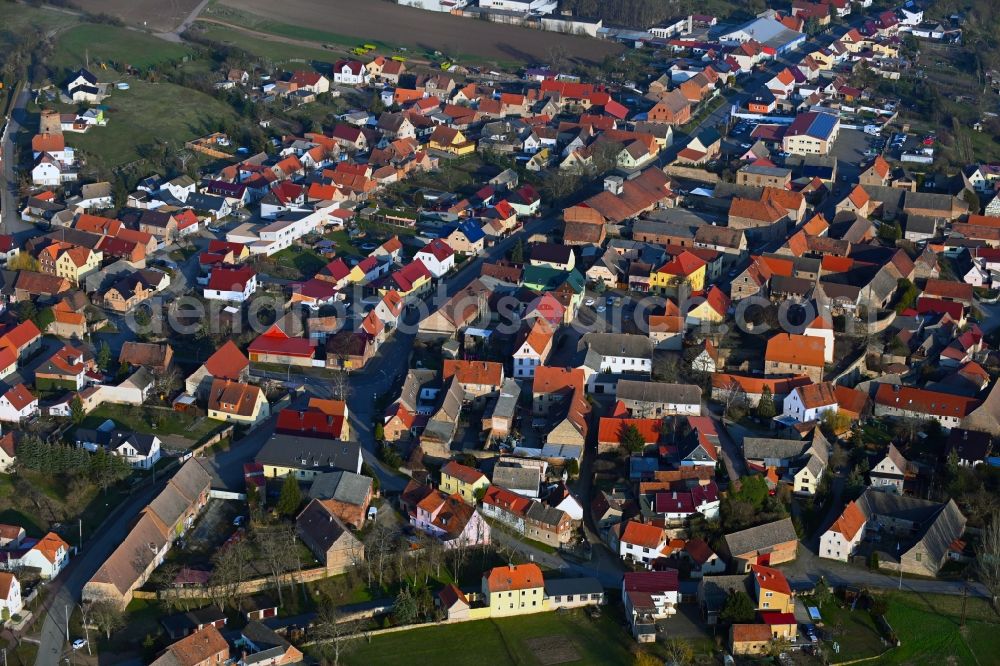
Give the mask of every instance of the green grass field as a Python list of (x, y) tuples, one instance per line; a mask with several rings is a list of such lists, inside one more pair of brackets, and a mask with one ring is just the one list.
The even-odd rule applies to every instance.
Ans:
[(304, 280), (312, 278), (316, 273), (328, 263), (326, 259), (308, 247), (295, 245), (278, 252), (268, 259), (269, 272), (287, 279), (300, 279)]
[(142, 69), (173, 60), (179, 60), (192, 53), (192, 49), (185, 45), (172, 43), (144, 33), (108, 25), (82, 24), (68, 30), (60, 35), (49, 64), (54, 70), (68, 72), (83, 66), (89, 56), (92, 71), (102, 80), (111, 81), (118, 78), (119, 74), (111, 69), (103, 70), (96, 64), (107, 61), (115, 62), (121, 67), (127, 64)]
[(0, 45), (4, 44), (5, 36), (23, 33), (29, 29), (36, 28), (47, 31), (68, 27), (79, 23), (79, 19), (69, 14), (53, 10), (21, 4), (3, 3), (3, 30), (0, 34)]
[(103, 172), (142, 158), (142, 146), (157, 140), (167, 142), (173, 151), (182, 149), (185, 141), (196, 138), (216, 129), (220, 120), (237, 121), (236, 113), (230, 106), (198, 91), (168, 83), (152, 83), (132, 79), (129, 90), (115, 90), (104, 102), (109, 120), (107, 126), (93, 128), (85, 134), (68, 134), (68, 143), (86, 155), (89, 166)]
[[(205, 418), (179, 413), (160, 410), (139, 409), (122, 405), (107, 404), (101, 406), (89, 413), (82, 424), (83, 428), (96, 428), (108, 419), (115, 421), (121, 427), (138, 432), (153, 433), (163, 435), (180, 435), (197, 442), (219, 427), (219, 423)], [(151, 426), (150, 419), (155, 419), (156, 427)]]
[[(975, 598), (964, 600), (958, 595), (921, 595), (909, 593), (892, 593), (889, 599), (887, 619), (900, 640), (900, 647), (887, 649), (871, 616), (865, 611), (851, 611), (829, 604), (823, 608), (824, 626), (840, 645), (840, 653), (832, 656), (834, 664), (878, 657), (867, 663), (893, 665), (933, 666), (939, 664), (979, 666), (996, 662), (994, 657), (1000, 650), (1000, 619), (987, 600)], [(960, 627), (963, 603), (967, 620), (965, 628)]]
[(346, 663), (352, 665), (379, 666), (410, 666), (414, 664), (447, 664), (451, 666), (490, 666), (542, 664), (529, 643), (534, 639), (551, 638), (573, 649), (577, 658), (561, 663), (602, 665), (631, 663), (632, 640), (606, 611), (599, 620), (592, 620), (580, 611), (569, 613), (540, 613), (523, 617), (469, 622), (414, 630), (375, 637), (347, 656)]

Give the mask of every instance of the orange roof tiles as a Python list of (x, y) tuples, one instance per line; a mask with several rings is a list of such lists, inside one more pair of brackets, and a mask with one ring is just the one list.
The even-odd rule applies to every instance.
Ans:
[(851, 501), (846, 506), (843, 512), (831, 526), (830, 530), (841, 534), (848, 541), (852, 541), (857, 533), (864, 525), (866, 521), (864, 514), (855, 501)]
[(799, 387), (795, 389), (798, 393), (803, 405), (807, 409), (815, 408), (838, 404), (832, 384), (829, 382), (821, 382), (823, 383), (811, 384)]
[(848, 199), (854, 207), (860, 209), (866, 206), (870, 201), (870, 197), (861, 185), (857, 185), (851, 192), (848, 197)]
[(657, 272), (684, 277), (689, 276), (693, 274), (700, 269), (706, 266), (706, 262), (702, 259), (694, 254), (685, 250), (659, 268)]
[(824, 365), (825, 339), (819, 337), (784, 333), (779, 333), (768, 340), (765, 356), (765, 361), (823, 368)]
[(3, 396), (8, 400), (15, 410), (20, 411), (22, 410), (37, 399), (28, 389), (23, 383), (19, 383), (8, 390)]
[(620, 537), (620, 541), (646, 548), (657, 549), (666, 542), (666, 534), (663, 528), (653, 525), (630, 520), (625, 526)]
[(496, 567), (490, 570), (489, 574), (485, 576), (487, 589), (490, 593), (499, 592), (531, 589), (543, 587), (544, 583), (541, 569), (536, 564), (531, 563), (527, 564), (513, 565)]
[(546, 366), (538, 366), (535, 371), (532, 387), (532, 392), (544, 394), (560, 392), (581, 387), (585, 384), (583, 370), (579, 368), (570, 368)]
[(460, 384), (476, 385), (499, 386), (503, 380), (503, 365), (497, 362), (473, 361), (446, 359), (444, 363), (441, 378), (445, 381), (454, 376)]
[(49, 562), (55, 564), (58, 559), (58, 553), (61, 548), (66, 553), (69, 553), (70, 546), (63, 539), (53, 532), (49, 532), (44, 536), (33, 546), (33, 550), (35, 550), (42, 554)]
[(603, 443), (609, 443), (618, 444), (625, 431), (631, 426), (636, 428), (647, 444), (657, 443), (661, 437), (662, 420), (654, 418), (619, 418), (601, 417), (599, 424), (598, 442)]

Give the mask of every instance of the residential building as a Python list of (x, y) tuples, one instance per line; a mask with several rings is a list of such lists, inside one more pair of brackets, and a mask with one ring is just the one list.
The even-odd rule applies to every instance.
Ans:
[(490, 609), (490, 617), (500, 617), (527, 614), (546, 610), (544, 582), (541, 570), (535, 563), (516, 565), (509, 565), (505, 567), (495, 567), (482, 577), (482, 592)]
[(677, 571), (672, 568), (663, 571), (651, 572), (625, 572), (622, 581), (622, 599), (625, 610), (626, 619), (630, 626), (635, 639), (640, 642), (655, 642), (657, 637), (656, 621), (670, 617), (676, 613), (676, 608), (680, 600), (679, 593), (680, 586)]
[(338, 575), (346, 571), (364, 558), (364, 544), (351, 533), (332, 508), (320, 499), (312, 499), (296, 518), (296, 534), (325, 568), (329, 575)]
[(222, 379), (214, 379), (211, 385), (208, 398), (208, 418), (249, 425), (253, 425), (268, 417), (270, 413), (269, 405), (261, 388), (254, 385)]
[(442, 467), (439, 488), (448, 495), (459, 495), (467, 504), (474, 505), (478, 502), (477, 494), (484, 491), (490, 484), (489, 479), (480, 471), (451, 460)]
[(798, 539), (790, 518), (779, 520), (725, 535), (722, 542), (724, 555), (738, 572), (749, 572), (751, 565), (760, 564), (767, 566), (783, 563), (795, 559), (798, 543)]

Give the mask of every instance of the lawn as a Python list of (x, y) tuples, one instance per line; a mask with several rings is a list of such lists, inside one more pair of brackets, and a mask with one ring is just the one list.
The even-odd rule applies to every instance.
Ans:
[(299, 245), (293, 245), (278, 252), (268, 259), (268, 272), (282, 278), (304, 280), (312, 278), (317, 272), (327, 264), (328, 260), (310, 248)]
[(153, 83), (132, 79), (128, 91), (117, 90), (103, 103), (108, 109), (108, 126), (94, 128), (84, 134), (69, 135), (69, 143), (87, 156), (89, 164), (103, 173), (142, 158), (145, 148), (156, 141), (165, 142), (171, 152), (183, 149), (185, 142), (217, 129), (221, 120), (237, 121), (236, 114), (230, 106), (198, 91), (169, 83)]
[(337, 254), (358, 257), (363, 254), (359, 249), (355, 247), (348, 233), (342, 230), (328, 232), (323, 235), (325, 239), (333, 241), (336, 245)]
[[(922, 595), (911, 593), (890, 593), (886, 618), (900, 640), (900, 646), (886, 651), (875, 623), (866, 611), (851, 611), (829, 604), (823, 608), (824, 626), (840, 645), (840, 653), (832, 656), (835, 663), (883, 655), (870, 663), (884, 664), (933, 665), (944, 663), (956, 665), (979, 665), (993, 663), (992, 656), (1000, 650), (1000, 619), (986, 600), (975, 598), (964, 600), (958, 595)], [(965, 628), (960, 627), (963, 602), (967, 619)]]
[(871, 615), (867, 610), (859, 610), (852, 611), (848, 608), (842, 608), (838, 603), (830, 601), (822, 608), (823, 626), (840, 645), (840, 653), (833, 656), (834, 662), (842, 662), (869, 657), (882, 653), (886, 647)]
[(199, 416), (163, 410), (143, 409), (121, 405), (104, 404), (88, 414), (82, 425), (85, 428), (96, 428), (109, 419), (117, 423), (119, 427), (138, 432), (162, 435), (180, 435), (197, 442), (221, 426), (219, 423)]
[(532, 639), (556, 638), (560, 645), (570, 646), (578, 658), (562, 663), (583, 664), (623, 664), (632, 662), (630, 650), (634, 643), (608, 611), (595, 621), (579, 610), (569, 613), (541, 613), (523, 617), (470, 622), (418, 629), (375, 637), (347, 656), (346, 663), (370, 666), (385, 666), (438, 663), (459, 666), (542, 664), (529, 643)]
[[(60, 35), (52, 56), (48, 64), (58, 72), (70, 72), (84, 66), (89, 58), (91, 71), (103, 81), (115, 81), (121, 76), (110, 66), (106, 70), (100, 67), (100, 63), (111, 63), (121, 70), (127, 65), (141, 69), (146, 69), (169, 61), (179, 61), (193, 53), (191, 47), (166, 41), (145, 33), (109, 25), (84, 23), (70, 29)], [(167, 118), (164, 112), (162, 119)]]

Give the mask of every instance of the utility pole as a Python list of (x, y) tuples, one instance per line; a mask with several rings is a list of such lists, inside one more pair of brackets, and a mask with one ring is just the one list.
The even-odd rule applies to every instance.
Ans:
[(82, 518), (80, 518), (79, 520), (78, 518), (79, 536), (79, 547), (82, 551), (83, 542), (82, 529)]
[(962, 610), (961, 621), (961, 627), (965, 627), (966, 621), (966, 615), (968, 592), (968, 578), (964, 579), (963, 592)]
[(68, 641), (70, 640), (69, 625), (69, 620), (70, 616), (69, 611), (69, 605), (64, 605), (65, 615), (65, 626), (66, 640)]

